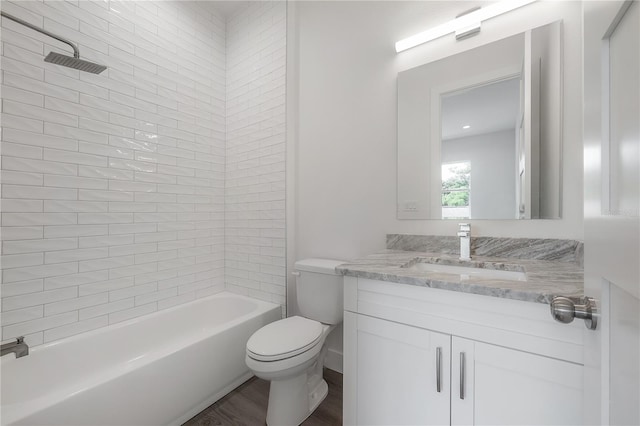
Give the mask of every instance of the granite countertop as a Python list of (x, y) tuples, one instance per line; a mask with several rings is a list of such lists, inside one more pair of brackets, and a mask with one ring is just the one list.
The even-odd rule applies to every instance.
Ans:
[[(554, 296), (560, 295), (572, 298), (577, 301), (583, 296), (583, 269), (579, 264), (574, 262), (504, 257), (472, 256), (471, 261), (461, 261), (457, 256), (452, 254), (389, 249), (339, 266), (335, 270), (344, 275), (433, 288), (548, 304)], [(482, 267), (488, 269), (519, 271), (526, 273), (526, 281), (518, 281), (480, 277), (464, 277), (458, 274), (412, 270), (407, 267), (419, 262), (474, 267)]]

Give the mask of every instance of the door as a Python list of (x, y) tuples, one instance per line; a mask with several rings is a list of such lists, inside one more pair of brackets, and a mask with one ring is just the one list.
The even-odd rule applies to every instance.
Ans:
[(582, 422), (582, 365), (462, 338), (452, 337), (451, 425), (458, 425), (576, 425)]
[(584, 80), (584, 173), (585, 255), (585, 294), (598, 300), (600, 313), (599, 324), (595, 332), (585, 329), (584, 424), (640, 424), (639, 400), (640, 396), (639, 364), (640, 356), (640, 200), (640, 110), (639, 106), (640, 6), (637, 2), (603, 1), (583, 2)]
[(356, 424), (363, 425), (440, 425), (450, 423), (450, 391), (449, 387), (450, 355), (450, 336), (447, 335), (362, 315), (357, 315), (357, 351), (355, 364), (356, 372)]

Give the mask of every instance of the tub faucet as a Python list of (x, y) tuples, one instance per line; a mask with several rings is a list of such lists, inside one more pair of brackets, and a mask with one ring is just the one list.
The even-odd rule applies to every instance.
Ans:
[(471, 260), (470, 250), (471, 232), (471, 227), (469, 223), (459, 223), (459, 229), (456, 236), (460, 237), (460, 260)]
[(15, 353), (16, 358), (21, 358), (19, 357), (25, 356), (29, 354), (29, 349), (28, 345), (24, 341), (24, 337), (20, 335), (15, 342), (7, 343), (1, 345), (1, 351), (0, 356), (3, 356), (9, 353)]

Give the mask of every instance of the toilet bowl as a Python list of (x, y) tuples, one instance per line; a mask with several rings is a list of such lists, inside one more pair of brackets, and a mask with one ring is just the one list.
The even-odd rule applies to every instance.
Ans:
[(322, 368), (326, 348), (324, 344), (327, 335), (334, 327), (301, 317), (293, 316), (267, 325), (253, 335), (247, 343), (246, 365), (260, 378), (271, 381), (267, 419), (267, 425), (298, 425), (309, 416), (327, 395), (328, 387), (322, 376)]
[(322, 375), (324, 360), (327, 351), (325, 341), (328, 335), (342, 320), (342, 277), (335, 273), (335, 267), (344, 262), (324, 259), (311, 259), (297, 262), (295, 268), (299, 275), (297, 282), (299, 309), (304, 316), (294, 316), (274, 322), (263, 327), (254, 333), (247, 342), (245, 362), (258, 378), (271, 381), (266, 422), (268, 426), (296, 426), (302, 423), (317, 407), (324, 399), (328, 392), (328, 386)]

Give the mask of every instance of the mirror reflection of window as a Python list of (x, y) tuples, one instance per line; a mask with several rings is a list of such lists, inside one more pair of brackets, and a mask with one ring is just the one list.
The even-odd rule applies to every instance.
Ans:
[(471, 217), (470, 209), (471, 175), (471, 163), (468, 161), (459, 162), (444, 164), (442, 166), (442, 219), (467, 219)]
[[(516, 167), (517, 124), (520, 107), (520, 75), (511, 75), (503, 78), (443, 94), (441, 101), (441, 164), (443, 164), (443, 189), (442, 218), (461, 219), (487, 219), (491, 218), (514, 219), (518, 217), (515, 212), (518, 201), (516, 197), (517, 180)], [(454, 202), (461, 202), (461, 195), (455, 192), (449, 192), (445, 198), (445, 166), (449, 167), (453, 164), (469, 164), (474, 163), (474, 187), (473, 192), (466, 188), (463, 193), (468, 199), (465, 205), (450, 205)], [(473, 211), (468, 207), (471, 203), (474, 207)], [(467, 176), (460, 171), (460, 176)]]

